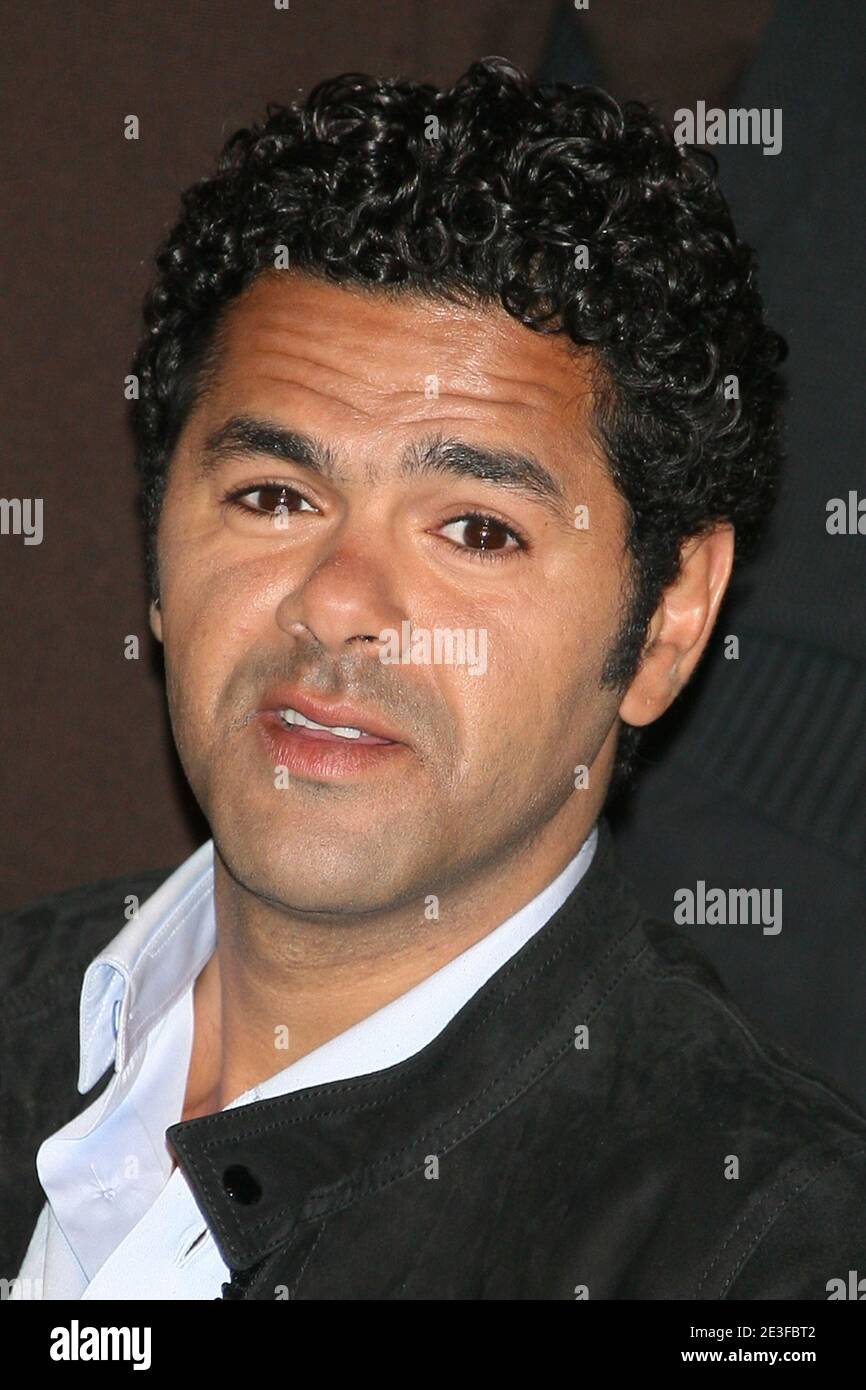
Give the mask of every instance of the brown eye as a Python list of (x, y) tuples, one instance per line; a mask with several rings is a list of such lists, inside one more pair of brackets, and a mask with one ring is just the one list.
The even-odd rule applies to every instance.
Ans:
[(305, 507), (311, 511), (315, 510), (297, 490), (285, 484), (271, 483), (264, 483), (251, 488), (232, 493), (225, 500), (238, 509), (260, 515), (275, 516), (278, 512), (289, 513), (301, 511)]
[(495, 517), (478, 514), (468, 514), (449, 522), (442, 528), (443, 534), (447, 534), (449, 528), (464, 528), (462, 535), (448, 536), (462, 548), (480, 558), (499, 558), (502, 553), (522, 549), (523, 545), (518, 533)]

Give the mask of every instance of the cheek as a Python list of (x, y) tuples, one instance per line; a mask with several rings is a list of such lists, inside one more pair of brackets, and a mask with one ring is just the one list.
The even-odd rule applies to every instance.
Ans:
[(193, 714), (207, 727), (217, 727), (218, 716), (224, 718), (226, 711), (220, 709), (220, 698), (231, 675), (243, 665), (244, 655), (255, 642), (261, 625), (261, 618), (256, 603), (257, 593), (244, 587), (239, 576), (202, 571), (191, 566), (175, 573), (170, 588), (164, 634), (164, 646), (170, 696), (173, 710), (181, 717)]
[(582, 745), (586, 729), (601, 727), (608, 716), (607, 701), (599, 683), (608, 632), (598, 607), (576, 598), (565, 601), (560, 594), (559, 600), (527, 602), (480, 624), (486, 641), (476, 644), (487, 656), (483, 672), (479, 661), (476, 675), (463, 668), (442, 672), (452, 694), (450, 702), (464, 723), (463, 742), (473, 756), (503, 748), (515, 761), (548, 763), (576, 742)]
[(506, 707), (522, 721), (531, 719), (532, 732), (528, 735), (537, 759), (549, 767), (560, 763), (591, 762), (614, 717), (618, 702), (614, 694), (601, 688), (601, 675), (613, 627), (616, 594), (604, 595), (600, 583), (581, 582), (572, 569), (567, 581), (551, 589), (536, 614), (526, 615), (512, 635), (512, 674), (505, 687)]

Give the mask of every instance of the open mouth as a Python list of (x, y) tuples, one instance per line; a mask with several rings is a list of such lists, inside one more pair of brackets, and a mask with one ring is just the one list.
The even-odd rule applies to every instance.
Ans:
[(327, 782), (347, 778), (352, 779), (383, 770), (397, 760), (401, 761), (410, 755), (411, 749), (403, 742), (370, 733), (359, 725), (320, 724), (290, 707), (279, 706), (260, 711), (256, 721), (272, 768), (301, 778)]
[(360, 728), (343, 725), (330, 726), (318, 723), (293, 708), (286, 708), (277, 711), (280, 721), (285, 728), (301, 738), (330, 742), (350, 742), (369, 745), (387, 745), (395, 741), (375, 736)]

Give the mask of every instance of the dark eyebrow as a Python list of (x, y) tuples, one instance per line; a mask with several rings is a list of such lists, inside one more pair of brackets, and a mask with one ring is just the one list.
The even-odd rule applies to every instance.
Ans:
[(564, 513), (570, 519), (571, 511), (564, 489), (560, 483), (533, 455), (507, 449), (473, 445), (462, 440), (438, 435), (411, 446), (404, 456), (402, 470), (403, 476), (410, 477), (440, 473), (472, 478), (497, 484), (543, 505), (561, 519)]
[[(558, 518), (571, 520), (571, 510), (563, 487), (534, 455), (502, 448), (473, 445), (465, 441), (438, 434), (409, 445), (401, 459), (401, 475), (407, 479), (438, 474), (471, 478), (500, 485), (544, 506)], [(267, 455), (307, 468), (330, 482), (349, 483), (350, 477), (338, 469), (335, 451), (323, 441), (307, 434), (272, 422), (241, 415), (232, 417), (207, 437), (197, 464), (197, 476), (203, 480), (217, 469), (224, 458)], [(375, 481), (372, 469), (365, 475), (368, 483)]]
[(206, 437), (197, 465), (197, 476), (201, 481), (213, 473), (224, 459), (258, 455), (268, 455), (290, 463), (296, 463), (332, 481), (349, 481), (340, 476), (336, 468), (334, 454), (328, 445), (312, 436), (265, 420), (259, 420), (246, 416), (234, 416)]

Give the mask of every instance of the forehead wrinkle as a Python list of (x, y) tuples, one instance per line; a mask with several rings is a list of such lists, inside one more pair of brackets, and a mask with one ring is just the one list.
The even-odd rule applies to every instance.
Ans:
[[(524, 374), (518, 375), (506, 372), (498, 372), (489, 367), (483, 371), (484, 380), (494, 385), (501, 383), (507, 393), (502, 397), (495, 397), (506, 401), (513, 400), (513, 394), (516, 388), (517, 392), (526, 396), (540, 397), (546, 406), (551, 399), (563, 399), (565, 394), (560, 384), (551, 384), (549, 370), (546, 374), (540, 366), (537, 380)], [(524, 400), (521, 404), (531, 404)]]
[[(248, 344), (249, 352), (258, 357), (293, 358), (306, 366), (350, 380), (366, 390), (389, 396), (423, 396), (427, 376), (440, 374), (439, 395), (461, 400), (482, 401), (523, 410), (533, 405), (532, 400), (516, 399), (514, 392), (540, 399), (543, 406), (562, 395), (561, 391), (545, 382), (506, 371), (496, 371), (486, 362), (482, 363), (460, 343), (431, 344), (429, 360), (420, 374), (417, 386), (405, 387), (394, 385), (387, 371), (371, 372), (374, 362), (368, 359), (362, 364), (368, 371), (363, 377), (354, 369), (344, 369), (333, 357), (316, 354), (287, 345), (282, 349), (274, 343), (253, 343)], [(306, 323), (303, 328), (289, 324), (270, 327), (267, 331), (269, 337), (304, 339), (312, 332)], [(326, 342), (330, 341), (331, 332), (320, 325), (317, 336)], [(448, 384), (448, 374), (463, 376), (463, 383)], [(372, 336), (363, 333), (357, 335), (363, 343), (369, 344)], [(494, 388), (498, 383), (506, 386), (506, 392), (500, 395)], [(401, 336), (415, 340), (408, 331)], [(543, 377), (543, 368), (539, 364), (538, 375)], [(447, 359), (444, 366), (440, 365), (442, 357)], [(476, 381), (478, 389), (471, 389)]]
[[(435, 401), (467, 402), (472, 405), (503, 407), (507, 409), (522, 412), (539, 410), (539, 406), (531, 402), (508, 396), (454, 389), (440, 382), (439, 391)], [(352, 373), (334, 369), (336, 374), (358, 384), (365, 393), (390, 400), (415, 400), (427, 402), (431, 399), (425, 395), (425, 386), (422, 379), (417, 386), (399, 387), (373, 381), (361, 380)], [(289, 370), (278, 375), (267, 372), (255, 375), (255, 380), (268, 382), (276, 386), (292, 385), (326, 399), (335, 399), (334, 393), (324, 390)], [(371, 416), (370, 411), (339, 396), (340, 402), (363, 416)], [(539, 388), (540, 392), (551, 397), (555, 394), (546, 388)], [(546, 411), (550, 409), (550, 401), (542, 403), (542, 408)], [(240, 380), (251, 374), (245, 372)], [(332, 370), (326, 366), (325, 371)]]
[[(389, 326), (389, 315), (382, 324), (359, 328), (350, 322), (347, 328), (355, 345), (352, 370), (343, 369), (329, 350), (334, 338), (334, 325), (327, 314), (296, 313), (286, 320), (266, 302), (252, 307), (251, 322), (245, 329), (235, 321), (236, 337), (243, 340), (241, 347), (257, 357), (294, 358), (314, 369), (351, 381), (363, 390), (381, 395), (423, 396), (425, 378), (431, 374), (441, 374), (439, 393), (451, 399), (488, 402), (523, 411), (534, 406), (545, 409), (588, 388), (580, 379), (586, 370), (583, 352), (575, 356), (560, 343), (546, 338), (522, 343), (519, 358), (509, 334), (521, 326), (495, 323), (491, 344), (487, 327), (475, 313), (455, 326), (454, 335), (441, 340), (434, 335), (429, 344), (429, 359), (420, 372), (418, 386), (397, 387), (389, 370), (376, 370), (376, 362), (363, 354), (364, 346), (382, 344), (382, 334)], [(521, 367), (527, 358), (530, 374), (496, 369), (496, 352), (512, 354)], [(535, 360), (540, 354), (549, 356), (556, 376), (565, 370), (567, 385), (549, 383), (551, 372), (544, 362)], [(409, 327), (399, 329), (394, 346), (398, 350), (400, 337), (417, 345), (418, 335)], [(337, 355), (346, 350), (346, 324), (341, 326), (340, 342), (333, 350)], [(475, 333), (466, 341), (466, 327), (485, 329), (484, 339), (479, 342)], [(448, 375), (463, 378), (449, 386)], [(504, 394), (496, 392), (497, 385), (506, 387)], [(358, 375), (357, 362), (366, 375)]]
[[(464, 402), (474, 406), (502, 407), (520, 413), (536, 411), (540, 408), (549, 411), (551, 407), (550, 400), (542, 402), (541, 406), (529, 401), (493, 394), (453, 389), (441, 383), (435, 402), (451, 401), (455, 403)], [(363, 381), (352, 373), (333, 369), (335, 373), (355, 383), (368, 395), (389, 400), (428, 402), (423, 381), (413, 387), (400, 387), (368, 380)], [(330, 401), (337, 398), (334, 393), (321, 389), (291, 372), (275, 376), (267, 372), (256, 378), (277, 386), (292, 385)], [(340, 395), (339, 400), (350, 411), (367, 418), (372, 418), (372, 412)], [(537, 393), (552, 398), (556, 393), (541, 386)], [(425, 412), (418, 419), (431, 419), (430, 415)]]
[[(275, 358), (289, 368), (292, 362), (326, 373), (330, 373), (359, 384), (363, 384), (365, 389), (375, 389), (381, 390), (388, 389), (359, 376), (357, 371), (344, 369), (334, 362), (311, 356), (309, 353), (292, 351), (281, 353), (276, 349), (252, 345), (249, 353), (259, 358)], [(283, 379), (281, 375), (270, 379), (277, 380)], [(271, 371), (275, 370), (272, 363)]]
[[(290, 375), (274, 377), (269, 374), (257, 375), (253, 378), (256, 384), (265, 382), (278, 387), (290, 386), (319, 397), (323, 400), (332, 404), (336, 401), (350, 413), (372, 420), (371, 412), (363, 409), (360, 405), (353, 404), (342, 397), (313, 385), (309, 382), (298, 379)], [(237, 380), (244, 381), (244, 375)]]

